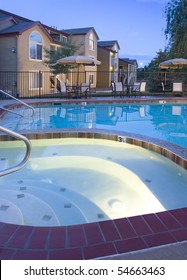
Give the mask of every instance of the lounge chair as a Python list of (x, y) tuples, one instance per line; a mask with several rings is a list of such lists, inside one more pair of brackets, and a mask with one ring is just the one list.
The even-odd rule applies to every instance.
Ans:
[(180, 94), (182, 95), (180, 96), (184, 96), (184, 86), (183, 82), (173, 82), (172, 87), (172, 96), (175, 96), (175, 93)]

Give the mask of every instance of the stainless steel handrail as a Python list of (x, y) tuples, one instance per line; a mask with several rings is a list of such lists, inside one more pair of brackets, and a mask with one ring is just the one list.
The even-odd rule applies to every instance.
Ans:
[(22, 101), (8, 93), (0, 89), (1, 92), (6, 95), (20, 103), (29, 108), (33, 111), (33, 115), (35, 111), (33, 107)]
[(4, 110), (13, 114), (23, 117), (23, 115), (17, 113), (8, 109), (1, 106), (0, 105), (0, 109)]
[(29, 160), (31, 153), (31, 144), (29, 140), (24, 136), (13, 131), (8, 129), (1, 126), (0, 127), (0, 131), (2, 131), (9, 135), (10, 135), (15, 138), (20, 140), (24, 141), (24, 142), (26, 146), (26, 152), (25, 156), (21, 162), (17, 165), (13, 167), (5, 169), (1, 171), (0, 172), (0, 177), (17, 171), (24, 167), (28, 160)]

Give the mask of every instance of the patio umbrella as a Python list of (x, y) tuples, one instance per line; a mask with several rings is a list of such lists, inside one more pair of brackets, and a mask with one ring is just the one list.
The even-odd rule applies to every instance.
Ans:
[(86, 65), (90, 66), (99, 65), (101, 64), (101, 62), (95, 59), (88, 56), (84, 56), (74, 55), (72, 56), (70, 56), (62, 58), (58, 60), (57, 60), (56, 64), (72, 65), (73, 66), (77, 65), (78, 67), (77, 83), (78, 85), (79, 77), (79, 69), (80, 65)]
[[(185, 67), (187, 67), (187, 59), (181, 58), (175, 58), (173, 59), (167, 60), (163, 62), (162, 61), (159, 65), (159, 67), (162, 69), (181, 69)], [(166, 86), (166, 75), (167, 75), (165, 71), (164, 83)]]
[(162, 61), (159, 65), (159, 67), (162, 69), (180, 69), (186, 67), (187, 67), (187, 59), (181, 58), (175, 58), (173, 59), (167, 60), (163, 62)]

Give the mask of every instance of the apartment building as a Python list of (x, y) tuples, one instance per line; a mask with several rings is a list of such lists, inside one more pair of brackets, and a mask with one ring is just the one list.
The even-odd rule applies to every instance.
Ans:
[[(6, 11), (0, 10), (0, 81), (0, 88), (9, 92), (14, 95), (17, 95), (22, 97), (31, 96), (37, 96), (44, 87), (46, 92), (50, 92), (51, 88), (50, 77), (50, 70), (48, 66), (44, 64), (45, 48), (56, 48), (60, 47), (60, 40), (67, 40), (68, 35), (61, 31), (59, 31), (42, 24), (38, 21), (33, 21), (11, 13)], [(44, 71), (49, 73), (45, 73), (45, 79), (44, 76)]]
[(77, 48), (76, 54), (88, 56), (97, 59), (101, 61), (101, 65), (97, 66), (90, 66), (82, 65), (79, 69), (80, 82), (90, 83), (92, 88), (106, 88), (110, 87), (112, 81), (118, 81), (120, 78), (118, 74), (119, 70), (119, 53), (120, 47), (117, 40), (109, 41), (99, 41), (99, 37), (94, 27), (75, 28), (59, 30), (56, 28), (45, 25), (38, 21), (34, 21), (11, 13), (0, 9), (0, 89), (4, 90), (15, 96), (24, 97), (31, 96), (39, 96), (44, 93), (53, 93), (57, 88), (57, 84), (58, 78), (62, 83), (68, 80), (70, 84), (75, 83), (77, 68), (73, 68), (68, 74), (61, 74), (57, 76), (51, 73), (50, 68), (44, 63), (45, 57), (45, 49), (56, 50), (61, 47), (61, 42), (70, 40)]
[(101, 87), (105, 88), (106, 87), (110, 87), (112, 82), (117, 82), (118, 80), (119, 59), (119, 53), (120, 47), (117, 40), (113, 40), (109, 41), (98, 41), (98, 60), (102, 61), (100, 66), (98, 66), (98, 71), (101, 75), (98, 75), (98, 86)]
[[(71, 39), (71, 43), (77, 47), (77, 52), (74, 54), (87, 56), (96, 59), (98, 59), (97, 52), (97, 43), (99, 38), (98, 35), (95, 30), (94, 27), (87, 27), (85, 28), (62, 29), (64, 30), (62, 31), (69, 35), (68, 36), (70, 41)], [(90, 86), (96, 88), (97, 84), (97, 66), (91, 66), (81, 65), (80, 70), (79, 68), (80, 74), (79, 72), (80, 79), (82, 82), (89, 83), (92, 85)]]
[(127, 85), (131, 84), (132, 85), (135, 81), (136, 83), (137, 77), (137, 71), (138, 65), (137, 60), (133, 59), (125, 58), (119, 58), (119, 81), (121, 81), (124, 83), (122, 84), (127, 84)]

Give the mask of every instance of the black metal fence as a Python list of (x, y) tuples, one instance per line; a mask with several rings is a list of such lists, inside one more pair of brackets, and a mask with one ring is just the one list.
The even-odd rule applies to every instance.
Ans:
[[(3, 90), (16, 97), (23, 98), (63, 97), (67, 96), (58, 82), (63, 83), (68, 81), (70, 83), (91, 83), (91, 91), (93, 95), (98, 96), (111, 96), (111, 82), (116, 81), (121, 81), (127, 84), (131, 83), (136, 82), (146, 81), (147, 86), (146, 90), (148, 94), (152, 95), (159, 94), (163, 94), (161, 84), (164, 83), (166, 89), (170, 89), (172, 82), (182, 81), (185, 86), (185, 92), (187, 92), (187, 72), (169, 71), (147, 72), (144, 71), (123, 73), (119, 72), (99, 71), (98, 72), (88, 71), (77, 73), (79, 72), (71, 72), (67, 74), (55, 75), (50, 72), (44, 71), (17, 72), (11, 71), (0, 71), (0, 90)], [(6, 98), (1, 91), (0, 92), (0, 98)]]

